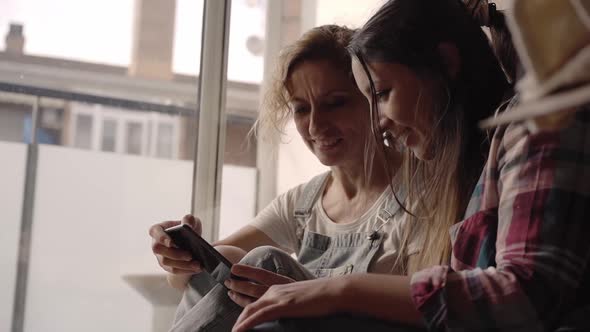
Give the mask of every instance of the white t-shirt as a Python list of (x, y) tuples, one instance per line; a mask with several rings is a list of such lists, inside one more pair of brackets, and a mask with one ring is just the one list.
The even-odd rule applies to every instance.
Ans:
[[(409, 222), (407, 213), (400, 209), (389, 221), (385, 223), (377, 217), (380, 210), (388, 205), (390, 200), (395, 200), (391, 191), (388, 187), (368, 211), (356, 220), (345, 224), (338, 224), (331, 220), (325, 211), (321, 203), (321, 195), (314, 204), (307, 225), (306, 230), (328, 236), (346, 233), (370, 233), (377, 229), (385, 236), (368, 269), (371, 273), (405, 274), (401, 265), (401, 261), (407, 261), (407, 257), (401, 260), (394, 266), (402, 240), (402, 231), (405, 227), (404, 223)], [(293, 214), (297, 202), (303, 192), (305, 184), (302, 184), (277, 197), (257, 215), (251, 225), (263, 232), (286, 251), (290, 253), (297, 253), (299, 249), (299, 242), (296, 234), (297, 222)], [(407, 256), (412, 255), (418, 252), (421, 246), (415, 236), (409, 241)], [(417, 234), (415, 229), (412, 234)]]

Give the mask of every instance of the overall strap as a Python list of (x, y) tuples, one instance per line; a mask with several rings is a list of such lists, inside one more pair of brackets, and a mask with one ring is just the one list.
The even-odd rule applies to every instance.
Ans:
[(332, 171), (328, 171), (316, 176), (304, 185), (303, 192), (295, 204), (294, 214), (293, 216), (297, 223), (297, 238), (301, 241), (303, 237), (303, 233), (307, 220), (311, 213), (313, 206), (322, 193), (322, 189), (325, 183), (328, 179)]
[[(396, 199), (393, 195), (389, 200), (388, 198), (386, 205), (379, 211), (377, 216), (380, 221), (384, 223), (388, 222), (401, 208)], [(406, 198), (406, 191), (403, 189), (399, 189), (396, 193), (398, 200), (403, 203)], [(389, 188), (386, 190), (390, 190)]]

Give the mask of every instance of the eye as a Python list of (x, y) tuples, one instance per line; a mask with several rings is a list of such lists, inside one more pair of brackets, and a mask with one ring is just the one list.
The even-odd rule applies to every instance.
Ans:
[(384, 89), (382, 90), (378, 90), (375, 94), (375, 96), (378, 102), (381, 102), (386, 101), (389, 96), (389, 94), (391, 91), (391, 89)]
[(308, 112), (309, 108), (307, 106), (301, 105), (300, 106), (296, 106), (292, 107), (292, 110), (294, 114), (303, 114), (307, 112)]
[(339, 98), (331, 100), (330, 100), (325, 103), (325, 106), (329, 108), (335, 108), (343, 106), (347, 103), (347, 99), (345, 98)]

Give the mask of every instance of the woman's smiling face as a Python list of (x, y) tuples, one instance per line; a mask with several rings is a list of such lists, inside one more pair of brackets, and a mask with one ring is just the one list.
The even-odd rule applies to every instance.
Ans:
[[(379, 123), (381, 130), (390, 132), (397, 141), (412, 151), (415, 156), (422, 160), (432, 160), (433, 154), (429, 141), (433, 127), (431, 117), (428, 112), (433, 106), (429, 91), (422, 80), (406, 66), (400, 64), (388, 62), (368, 62), (367, 66), (375, 87), (377, 104), (379, 112)], [(368, 100), (372, 100), (369, 78), (362, 65), (358, 60), (354, 59), (352, 63), (353, 74), (359, 89)]]
[(332, 166), (361, 165), (364, 157), (365, 140), (369, 134), (370, 129), (368, 104), (356, 87), (349, 73), (326, 60), (308, 60), (297, 65), (293, 70), (289, 78), (290, 107), (293, 111), (296, 128), (308, 147), (325, 166)]

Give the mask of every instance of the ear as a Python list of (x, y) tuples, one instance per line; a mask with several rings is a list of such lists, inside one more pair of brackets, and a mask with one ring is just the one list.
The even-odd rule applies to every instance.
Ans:
[(454, 44), (446, 42), (438, 44), (438, 51), (441, 56), (444, 63), (447, 69), (448, 74), (452, 79), (456, 78), (460, 70), (461, 66), (461, 59), (458, 48)]

